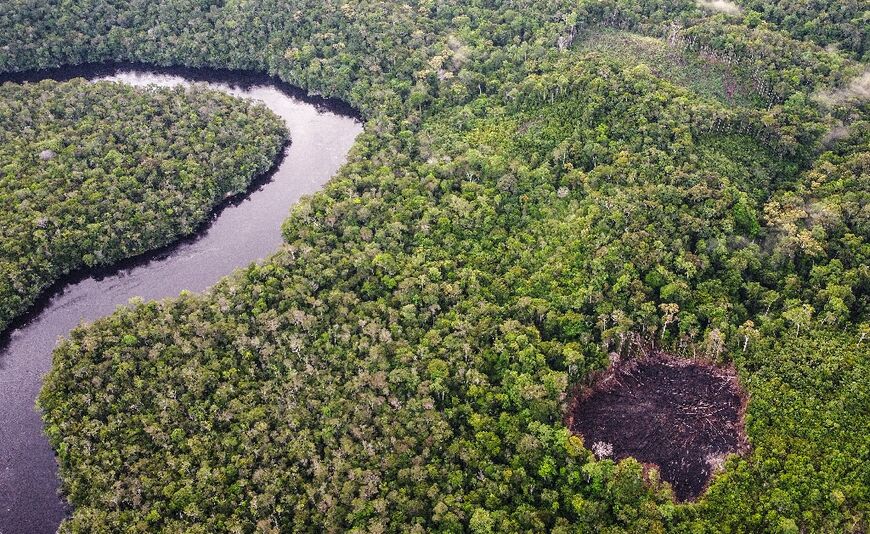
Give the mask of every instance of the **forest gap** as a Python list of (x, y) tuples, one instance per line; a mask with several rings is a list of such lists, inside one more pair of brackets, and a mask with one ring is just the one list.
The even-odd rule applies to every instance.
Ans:
[(651, 355), (624, 363), (617, 363), (590, 387), (582, 389), (570, 404), (568, 417), (570, 429), (583, 436), (586, 445), (600, 458), (611, 458), (616, 461), (630, 456), (645, 464), (652, 464), (658, 468), (662, 479), (671, 484), (675, 495), (680, 501), (694, 500), (705, 490), (713, 474), (722, 468), (727, 455), (743, 451), (746, 447), (743, 426), (744, 399), (734, 374), (713, 365), (679, 359), (651, 350)]

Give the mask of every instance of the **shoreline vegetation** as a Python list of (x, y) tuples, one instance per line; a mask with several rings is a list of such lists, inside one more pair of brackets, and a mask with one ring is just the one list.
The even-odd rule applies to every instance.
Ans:
[(0, 105), (5, 111), (0, 127), (3, 160), (0, 215), (4, 229), (0, 259), (0, 332), (28, 312), (40, 295), (59, 280), (83, 269), (104, 268), (165, 246), (196, 231), (223, 201), (246, 190), (255, 178), (268, 172), (290, 139), (280, 119), (262, 106), (201, 88), (179, 89), (135, 88), (121, 84), (74, 79), (66, 82), (6, 83), (0, 85)]
[[(58, 348), (39, 401), (73, 511), (62, 530), (199, 531), (619, 532), (818, 531), (862, 532), (870, 515), (870, 464), (867, 453), (870, 305), (870, 231), (868, 227), (870, 104), (859, 97), (822, 106), (812, 96), (850, 87), (866, 68), (866, 44), (849, 33), (863, 19), (856, 2), (833, 14), (803, 6), (799, 21), (778, 17), (795, 1), (740, 2), (740, 14), (710, 14), (693, 1), (533, 1), (529, 5), (358, 1), (336, 5), (302, 1), (294, 11), (270, 2), (92, 1), (85, 6), (39, 2), (26, 14), (13, 6), (0, 20), (6, 35), (25, 35), (0, 47), (0, 71), (110, 60), (259, 70), (316, 93), (345, 99), (368, 120), (344, 167), (322, 192), (300, 201), (283, 226), (285, 244), (267, 262), (238, 271), (205, 294), (137, 304), (75, 331)], [(633, 459), (602, 458), (563, 424), (568, 392), (639, 338), (677, 355), (733, 366), (746, 390), (746, 453), (729, 456), (697, 503), (676, 504), (671, 488)], [(635, 34), (626, 44), (655, 58), (670, 36), (686, 44), (683, 58), (663, 66), (583, 48), (583, 35), (602, 28)], [(684, 71), (700, 63), (756, 93), (730, 101), (727, 85), (694, 86)]]

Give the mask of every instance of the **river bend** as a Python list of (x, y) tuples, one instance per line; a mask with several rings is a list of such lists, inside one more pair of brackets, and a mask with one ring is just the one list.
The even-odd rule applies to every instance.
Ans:
[(169, 247), (99, 272), (78, 273), (55, 285), (28, 316), (16, 322), (0, 340), (0, 534), (54, 532), (67, 511), (59, 492), (55, 456), (43, 433), (41, 417), (34, 406), (44, 374), (50, 369), (53, 348), (75, 325), (107, 315), (133, 297), (156, 299), (177, 295), (181, 290), (202, 291), (235, 269), (262, 258), (277, 249), (281, 241), (280, 227), (291, 207), (303, 195), (318, 191), (337, 172), (363, 125), (347, 105), (305, 96), (302, 92), (268, 77), (227, 72), (183, 69), (156, 69), (138, 66), (117, 66), (68, 69), (9, 78), (14, 80), (65, 79), (80, 75), (91, 80), (109, 80), (140, 86), (152, 84), (163, 86), (200, 83), (232, 95), (261, 101), (286, 121), (292, 141), (275, 168), (252, 186), (247, 195), (221, 206), (200, 232)]

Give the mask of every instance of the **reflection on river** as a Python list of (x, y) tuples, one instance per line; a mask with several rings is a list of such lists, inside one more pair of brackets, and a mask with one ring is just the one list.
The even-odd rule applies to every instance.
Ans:
[(0, 341), (0, 534), (54, 532), (67, 511), (59, 495), (54, 454), (42, 432), (42, 422), (34, 406), (43, 375), (50, 369), (52, 350), (58, 340), (82, 321), (90, 321), (109, 314), (132, 297), (155, 299), (177, 295), (181, 290), (202, 291), (236, 268), (266, 256), (281, 244), (280, 227), (291, 206), (303, 195), (317, 191), (338, 171), (362, 126), (350, 109), (340, 103), (308, 98), (295, 89), (265, 77), (215, 71), (194, 71), (187, 69), (154, 70), (140, 65), (71, 69), (26, 75), (17, 79), (67, 79), (74, 76), (117, 81), (137, 85), (171, 86), (196, 82), (235, 96), (259, 99), (287, 122), (292, 142), (278, 166), (265, 178), (257, 181), (246, 196), (227, 203), (198, 234), (175, 245), (98, 273), (80, 273), (56, 285), (28, 316), (14, 324)]

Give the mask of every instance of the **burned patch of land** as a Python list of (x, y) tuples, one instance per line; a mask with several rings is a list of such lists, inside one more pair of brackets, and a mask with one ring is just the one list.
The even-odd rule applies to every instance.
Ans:
[(587, 446), (599, 455), (620, 459), (631, 456), (644, 463), (658, 465), (662, 479), (671, 484), (678, 499), (683, 501), (697, 498), (705, 489), (712, 474), (727, 454), (737, 452), (743, 448), (743, 399), (734, 374), (714, 366), (671, 358), (655, 356), (649, 357), (613, 368), (591, 386), (581, 390), (569, 407), (568, 424), (572, 431), (582, 435)]

